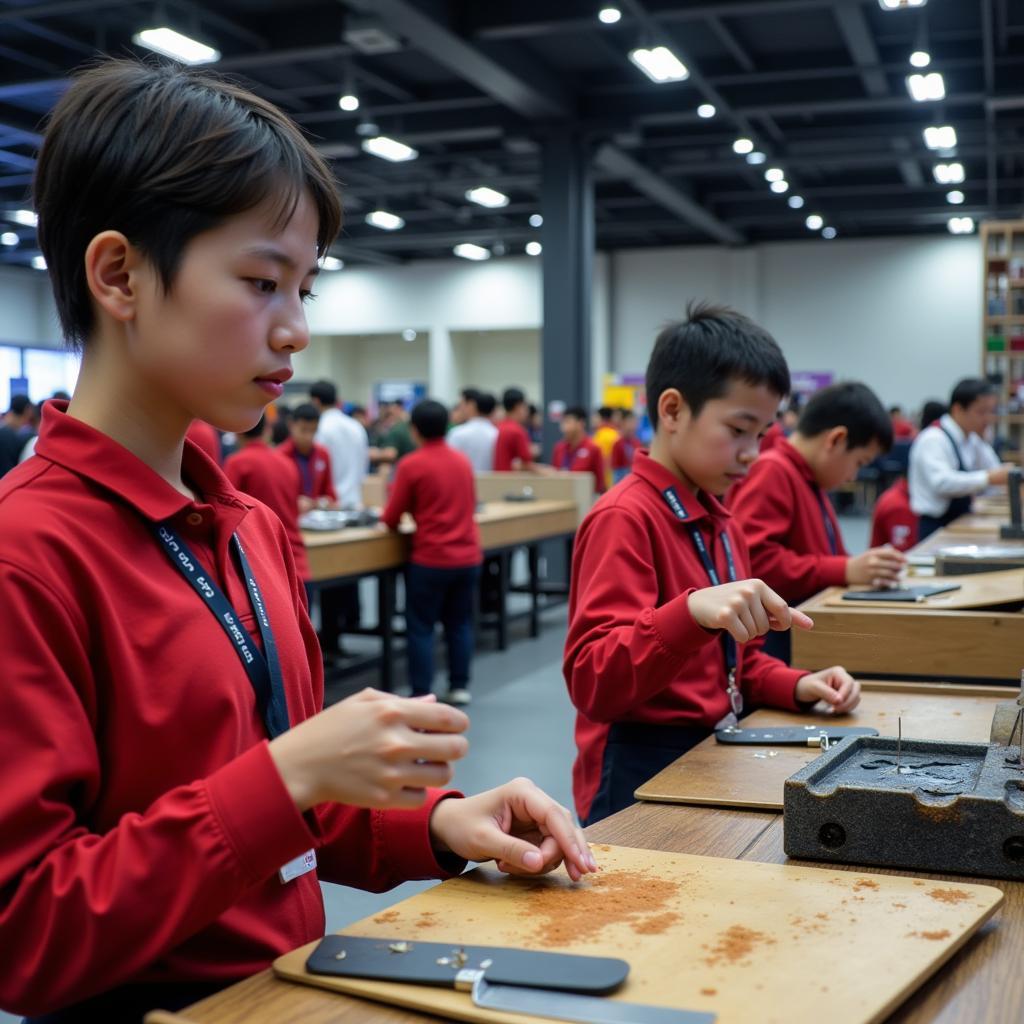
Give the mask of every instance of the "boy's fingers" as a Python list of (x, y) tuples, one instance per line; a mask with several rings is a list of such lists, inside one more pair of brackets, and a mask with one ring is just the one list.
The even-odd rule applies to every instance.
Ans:
[(814, 628), (814, 621), (807, 615), (801, 611), (796, 609), (790, 609), (791, 619), (792, 625), (801, 629), (809, 630)]
[(448, 705), (439, 704), (435, 701), (405, 699), (401, 701), (402, 720), (408, 727), (433, 732), (460, 733), (469, 727), (469, 719), (464, 713)]

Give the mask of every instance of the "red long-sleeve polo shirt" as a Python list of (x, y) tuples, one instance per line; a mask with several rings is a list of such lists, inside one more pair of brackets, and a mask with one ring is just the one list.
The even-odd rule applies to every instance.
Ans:
[(397, 464), (392, 490), (380, 520), (391, 529), (397, 529), (403, 513), (408, 512), (416, 522), (409, 561), (415, 564), (435, 568), (466, 568), (480, 564), (482, 560), (479, 532), (475, 519), (475, 480), (472, 465), (466, 456), (449, 447), (442, 438), (426, 441), (418, 450), (408, 455)]
[(321, 444), (314, 442), (309, 456), (304, 456), (299, 452), (291, 438), (287, 438), (275, 450), (295, 463), (299, 471), (302, 490), (303, 494), (314, 499), (326, 498), (333, 502), (337, 502), (337, 496), (333, 481), (331, 460), (329, 451)]
[(890, 544), (898, 550), (907, 551), (917, 543), (919, 528), (919, 520), (911, 508), (907, 478), (903, 477), (898, 480), (879, 497), (873, 513), (870, 546), (875, 547)]
[(259, 583), (278, 647), (292, 724), (316, 714), (323, 702), (321, 660), (283, 526), (263, 507), (237, 492), (210, 459), (187, 442), (182, 473), (199, 500), (188, 500), (122, 446), (51, 404), (45, 411), (36, 456), (0, 480), (0, 649), (3, 653), (0, 719), (0, 1005), (16, 1012), (41, 1014), (129, 982), (232, 981), (267, 967), (274, 957), (323, 934), (324, 914), (316, 872), (282, 885), (276, 870), (312, 846), (317, 848), (321, 878), (384, 890), (404, 879), (442, 875), (430, 846), (428, 818), (439, 792), (416, 812), (376, 812), (331, 804), (300, 815), (274, 766), (250, 682), (229, 639), (210, 611), (169, 562), (151, 532), (152, 523), (170, 521), (225, 593), (258, 645), (260, 636), (243, 581), (230, 553), (229, 540), (236, 530)]
[(606, 489), (605, 461), (602, 451), (590, 437), (584, 436), (577, 445), (572, 446), (565, 440), (559, 441), (555, 446), (552, 458), (552, 465), (557, 469), (578, 472), (591, 472), (595, 479), (595, 494), (602, 494)]
[[(730, 493), (729, 506), (750, 547), (752, 571), (794, 606), (828, 587), (845, 585), (848, 558), (835, 512), (827, 495), (820, 491), (809, 464), (792, 444), (785, 441), (757, 457), (746, 478)], [(832, 554), (825, 522), (826, 514), (832, 524), (837, 550)]]
[[(730, 711), (721, 633), (707, 631), (694, 621), (687, 603), (694, 590), (711, 586), (687, 525), (699, 526), (711, 551), (722, 583), (729, 579), (721, 534), (728, 533), (739, 580), (751, 576), (746, 543), (725, 509), (710, 495), (699, 500), (672, 474), (641, 450), (635, 455), (632, 474), (599, 500), (580, 526), (573, 555), (568, 632), (562, 669), (577, 713), (575, 735), (578, 752), (573, 771), (575, 805), (581, 818), (586, 817), (598, 788), (609, 725), (621, 721), (712, 727)], [(768, 705), (797, 710), (794, 693), (797, 680), (805, 674), (763, 653), (757, 641), (739, 646), (737, 676), (748, 705)], [(663, 493), (671, 488), (685, 519), (679, 519)]]
[(513, 461), (519, 459), (523, 467), (532, 463), (533, 459), (529, 435), (524, 426), (517, 421), (507, 417), (498, 423), (498, 433), (496, 437), (494, 453), (494, 470), (505, 472), (513, 470)]
[(299, 578), (304, 581), (311, 579), (308, 558), (298, 521), (298, 499), (302, 492), (299, 470), (296, 462), (259, 440), (250, 440), (245, 447), (228, 458), (223, 466), (225, 474), (234, 487), (267, 505), (280, 519), (286, 531)]

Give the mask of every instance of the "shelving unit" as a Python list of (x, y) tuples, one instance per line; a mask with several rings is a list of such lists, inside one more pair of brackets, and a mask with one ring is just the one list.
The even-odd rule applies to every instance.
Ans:
[(1024, 220), (1018, 221), (989, 221), (980, 225), (983, 257), (983, 290), (982, 369), (984, 375), (996, 383), (1000, 391), (999, 414), (996, 426), (997, 436), (1007, 442), (1003, 457), (1018, 462), (1024, 449)]

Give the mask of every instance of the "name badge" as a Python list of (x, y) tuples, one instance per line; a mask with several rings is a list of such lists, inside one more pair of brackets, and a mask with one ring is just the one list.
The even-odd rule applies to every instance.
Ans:
[(279, 870), (279, 876), (282, 884), (286, 884), (295, 879), (316, 869), (317, 864), (315, 850), (310, 849), (282, 866)]

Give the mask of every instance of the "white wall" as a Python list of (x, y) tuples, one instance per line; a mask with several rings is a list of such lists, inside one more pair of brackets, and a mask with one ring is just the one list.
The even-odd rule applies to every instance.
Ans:
[(50, 290), (48, 278), (38, 271), (2, 268), (0, 272), (0, 343), (11, 342), (39, 347), (59, 347), (61, 342)]
[(980, 249), (978, 238), (930, 237), (916, 239), (844, 240), (777, 243), (736, 250), (708, 247), (620, 252), (613, 257), (612, 361), (617, 372), (642, 372), (660, 324), (683, 315), (689, 298), (704, 298), (729, 304), (764, 324), (779, 341), (793, 370), (830, 371), (841, 377), (860, 379), (876, 390), (884, 402), (916, 407), (928, 397), (946, 397), (957, 378), (979, 372), (982, 304)]
[(493, 393), (500, 399), (502, 390), (510, 386), (520, 387), (532, 401), (536, 402), (541, 394), (541, 354), (539, 329), (474, 332), (455, 332), (452, 336), (456, 384), (456, 391), (464, 387), (475, 386)]

